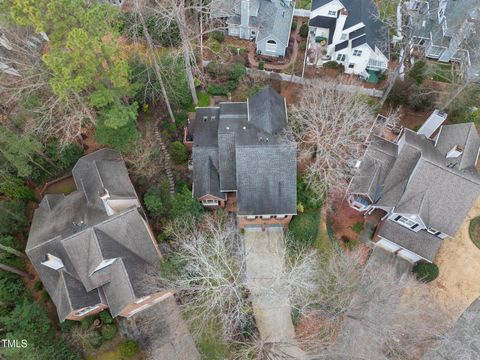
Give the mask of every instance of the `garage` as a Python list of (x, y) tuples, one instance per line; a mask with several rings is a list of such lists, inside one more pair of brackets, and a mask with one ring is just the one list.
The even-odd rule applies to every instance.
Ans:
[(421, 260), (427, 260), (420, 256), (408, 250), (404, 249), (402, 249), (396, 254), (399, 256), (410, 262), (415, 263)]
[(376, 243), (377, 246), (381, 247), (386, 250), (390, 252), (396, 252), (402, 248), (396, 244), (388, 240), (382, 238), (382, 239), (377, 242)]

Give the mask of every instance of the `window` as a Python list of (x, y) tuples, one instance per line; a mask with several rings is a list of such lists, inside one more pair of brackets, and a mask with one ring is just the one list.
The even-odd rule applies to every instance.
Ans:
[(337, 11), (329, 10), (328, 13), (328, 15), (332, 16), (336, 16), (337, 15)]
[(277, 51), (277, 45), (275, 41), (273, 40), (268, 40), (266, 44), (266, 51), (275, 52)]
[(346, 58), (346, 55), (344, 54), (338, 54), (337, 57), (337, 61), (342, 62), (344, 62)]
[(401, 216), (397, 216), (394, 220), (399, 223), (403, 225), (412, 229), (414, 229), (419, 226), (418, 225), (416, 222), (406, 217)]
[(91, 306), (87, 307), (75, 312), (75, 316), (82, 316), (92, 311), (93, 311), (100, 307), (97, 305), (95, 306)]
[(362, 50), (354, 50), (353, 52), (353, 56), (361, 56), (362, 54)]
[(249, 215), (245, 217), (248, 219), (246, 220), (255, 220), (256, 218), (257, 217), (253, 215)]
[(438, 236), (442, 234), (441, 232), (433, 228), (429, 227), (427, 228), (427, 232), (436, 236)]
[(262, 219), (267, 220), (271, 218), (271, 216), (269, 215), (262, 215)]
[(355, 65), (354, 63), (350, 63), (348, 66), (348, 68), (352, 69), (356, 66)]
[(202, 201), (202, 204), (206, 206), (217, 206), (218, 204), (218, 200), (207, 199)]
[(278, 215), (277, 214), (276, 219), (282, 220), (280, 219), (285, 219), (286, 217), (286, 215)]

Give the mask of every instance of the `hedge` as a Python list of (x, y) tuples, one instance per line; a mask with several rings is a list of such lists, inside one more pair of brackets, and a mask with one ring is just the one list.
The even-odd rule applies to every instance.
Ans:
[(139, 345), (133, 340), (124, 340), (120, 345), (119, 350), (120, 356), (121, 354), (122, 359), (126, 359), (132, 357), (137, 354), (140, 350)]

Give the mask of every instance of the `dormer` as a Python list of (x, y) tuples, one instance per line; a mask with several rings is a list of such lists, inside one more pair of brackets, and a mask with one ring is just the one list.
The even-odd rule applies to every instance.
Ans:
[(47, 253), (45, 256), (44, 262), (43, 260), (41, 263), (41, 264), (55, 270), (59, 270), (64, 267), (64, 265), (61, 259), (51, 254)]
[(461, 156), (463, 153), (463, 148), (459, 145), (454, 145), (449, 151), (446, 156), (447, 159), (457, 158)]

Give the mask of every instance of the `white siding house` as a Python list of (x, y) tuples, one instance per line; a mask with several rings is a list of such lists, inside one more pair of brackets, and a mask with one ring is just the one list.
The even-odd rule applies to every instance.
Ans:
[(335, 61), (345, 66), (345, 73), (359, 75), (366, 80), (372, 72), (379, 73), (385, 71), (388, 66), (388, 36), (387, 27), (377, 17), (377, 10), (371, 0), (313, 0), (309, 24), (310, 28), (308, 64), (320, 66), (328, 61)]

